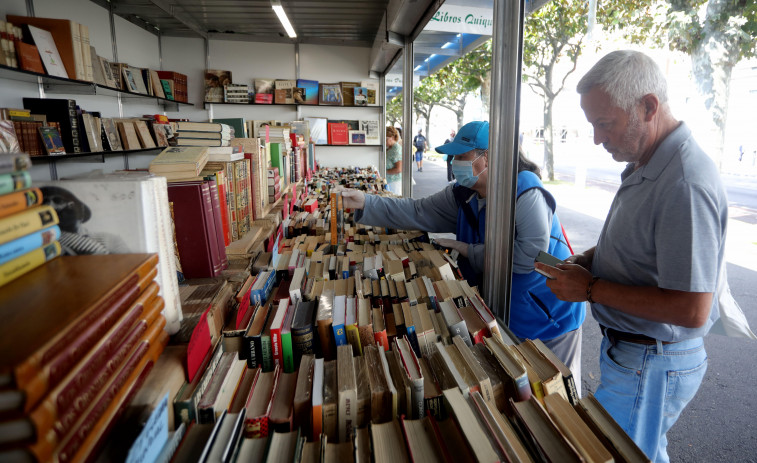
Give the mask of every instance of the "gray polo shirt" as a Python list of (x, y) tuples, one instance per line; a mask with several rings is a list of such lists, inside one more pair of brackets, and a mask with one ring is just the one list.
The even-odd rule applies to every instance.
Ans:
[[(682, 123), (662, 142), (646, 165), (635, 171), (631, 163), (621, 175), (622, 183), (614, 199), (598, 241), (592, 264), (593, 274), (606, 280), (633, 286), (655, 286), (667, 289), (694, 292), (715, 292), (720, 265), (724, 254), (727, 219), (727, 198), (715, 165), (694, 140), (689, 127)], [(670, 324), (654, 322), (627, 314), (597, 303), (592, 304), (593, 317), (601, 324), (624, 332), (639, 333), (664, 341), (679, 341), (704, 336), (718, 316), (717, 299), (715, 294), (709, 320), (702, 328), (692, 329)]]

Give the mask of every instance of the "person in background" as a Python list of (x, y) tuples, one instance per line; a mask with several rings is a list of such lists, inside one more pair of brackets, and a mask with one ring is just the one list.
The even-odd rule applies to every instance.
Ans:
[(603, 145), (616, 161), (628, 163), (596, 246), (555, 267), (536, 264), (554, 278), (546, 282), (558, 298), (567, 301), (588, 301), (603, 333), (600, 356), (601, 381), (594, 396), (653, 462), (668, 462), (666, 434), (699, 388), (708, 366), (703, 338), (719, 315), (716, 290), (725, 247), (728, 203), (716, 166), (697, 144), (687, 124), (674, 118), (667, 101), (667, 83), (661, 70), (652, 59), (640, 52), (624, 50), (610, 53), (598, 61), (577, 84), (581, 107), (594, 130), (594, 143)]
[[(455, 179), (455, 177), (452, 168), (452, 164), (453, 156), (447, 155), (446, 154), (447, 172), (448, 183)], [(443, 143), (446, 144), (451, 142), (455, 139), (456, 131), (452, 130), (448, 139)]]
[(390, 126), (386, 126), (386, 145), (387, 149), (386, 158), (386, 164), (387, 168), (386, 172), (387, 188), (389, 191), (397, 195), (402, 195), (402, 189), (401, 181), (402, 173), (402, 162), (401, 139), (398, 130)]
[[(456, 233), (456, 240), (438, 239), (437, 243), (445, 247), (457, 250), (461, 256), (458, 261), (461, 270), (471, 286), (480, 284), (484, 263), (484, 242), (489, 149), (489, 122), (475, 121), (462, 127), (452, 142), (437, 147), (436, 151), (453, 157), (452, 167), (457, 181), (436, 194), (418, 200), (391, 198), (368, 195), (356, 190), (346, 190), (342, 192), (344, 207), (356, 209), (355, 217), (358, 223), (404, 229), (415, 229), (444, 233)], [(544, 284), (545, 277), (534, 271), (534, 259), (541, 250), (563, 259), (571, 255), (555, 212), (556, 200), (541, 184), (538, 167), (519, 152), (519, 168), (515, 222), (516, 226), (510, 319), (510, 329), (520, 338), (541, 339), (573, 372), (577, 389), (580, 394), (581, 325), (585, 316), (585, 304), (559, 301)]]
[(413, 144), (416, 150), (415, 155), (415, 159), (417, 166), (417, 171), (422, 173), (423, 156), (425, 152), (428, 148), (426, 138), (423, 136), (422, 129), (419, 129), (418, 133), (413, 140)]

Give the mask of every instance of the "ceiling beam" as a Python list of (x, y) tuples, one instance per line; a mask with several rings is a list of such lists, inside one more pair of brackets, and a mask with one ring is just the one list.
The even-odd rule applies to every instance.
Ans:
[(167, 0), (150, 0), (151, 3), (165, 12), (180, 22), (203, 38), (207, 38), (208, 36), (207, 32), (200, 27), (191, 17), (182, 11), (178, 11), (178, 8)]

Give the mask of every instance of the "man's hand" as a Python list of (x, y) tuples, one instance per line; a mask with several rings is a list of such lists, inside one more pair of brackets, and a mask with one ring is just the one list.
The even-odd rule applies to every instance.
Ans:
[(440, 246), (456, 250), (462, 256), (468, 258), (468, 243), (463, 242), (449, 239), (445, 239), (435, 239), (434, 241)]
[(587, 300), (586, 290), (592, 279), (592, 275), (588, 270), (577, 264), (559, 264), (555, 267), (536, 262), (534, 266), (545, 273), (549, 275), (546, 281), (546, 284), (559, 300), (577, 302), (582, 302)]
[(595, 248), (591, 248), (582, 253), (576, 254), (564, 260), (569, 263), (579, 265), (587, 270), (591, 271), (592, 264), (594, 252)]
[(360, 191), (352, 189), (345, 189), (341, 191), (343, 207), (347, 209), (363, 209), (365, 205), (365, 194)]

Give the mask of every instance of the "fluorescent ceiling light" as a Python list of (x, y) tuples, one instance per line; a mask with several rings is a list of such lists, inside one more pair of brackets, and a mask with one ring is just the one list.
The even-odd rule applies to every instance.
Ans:
[(272, 9), (274, 10), (278, 18), (282, 24), (290, 38), (295, 38), (296, 34), (287, 16), (282, 7), (280, 0), (271, 0)]

